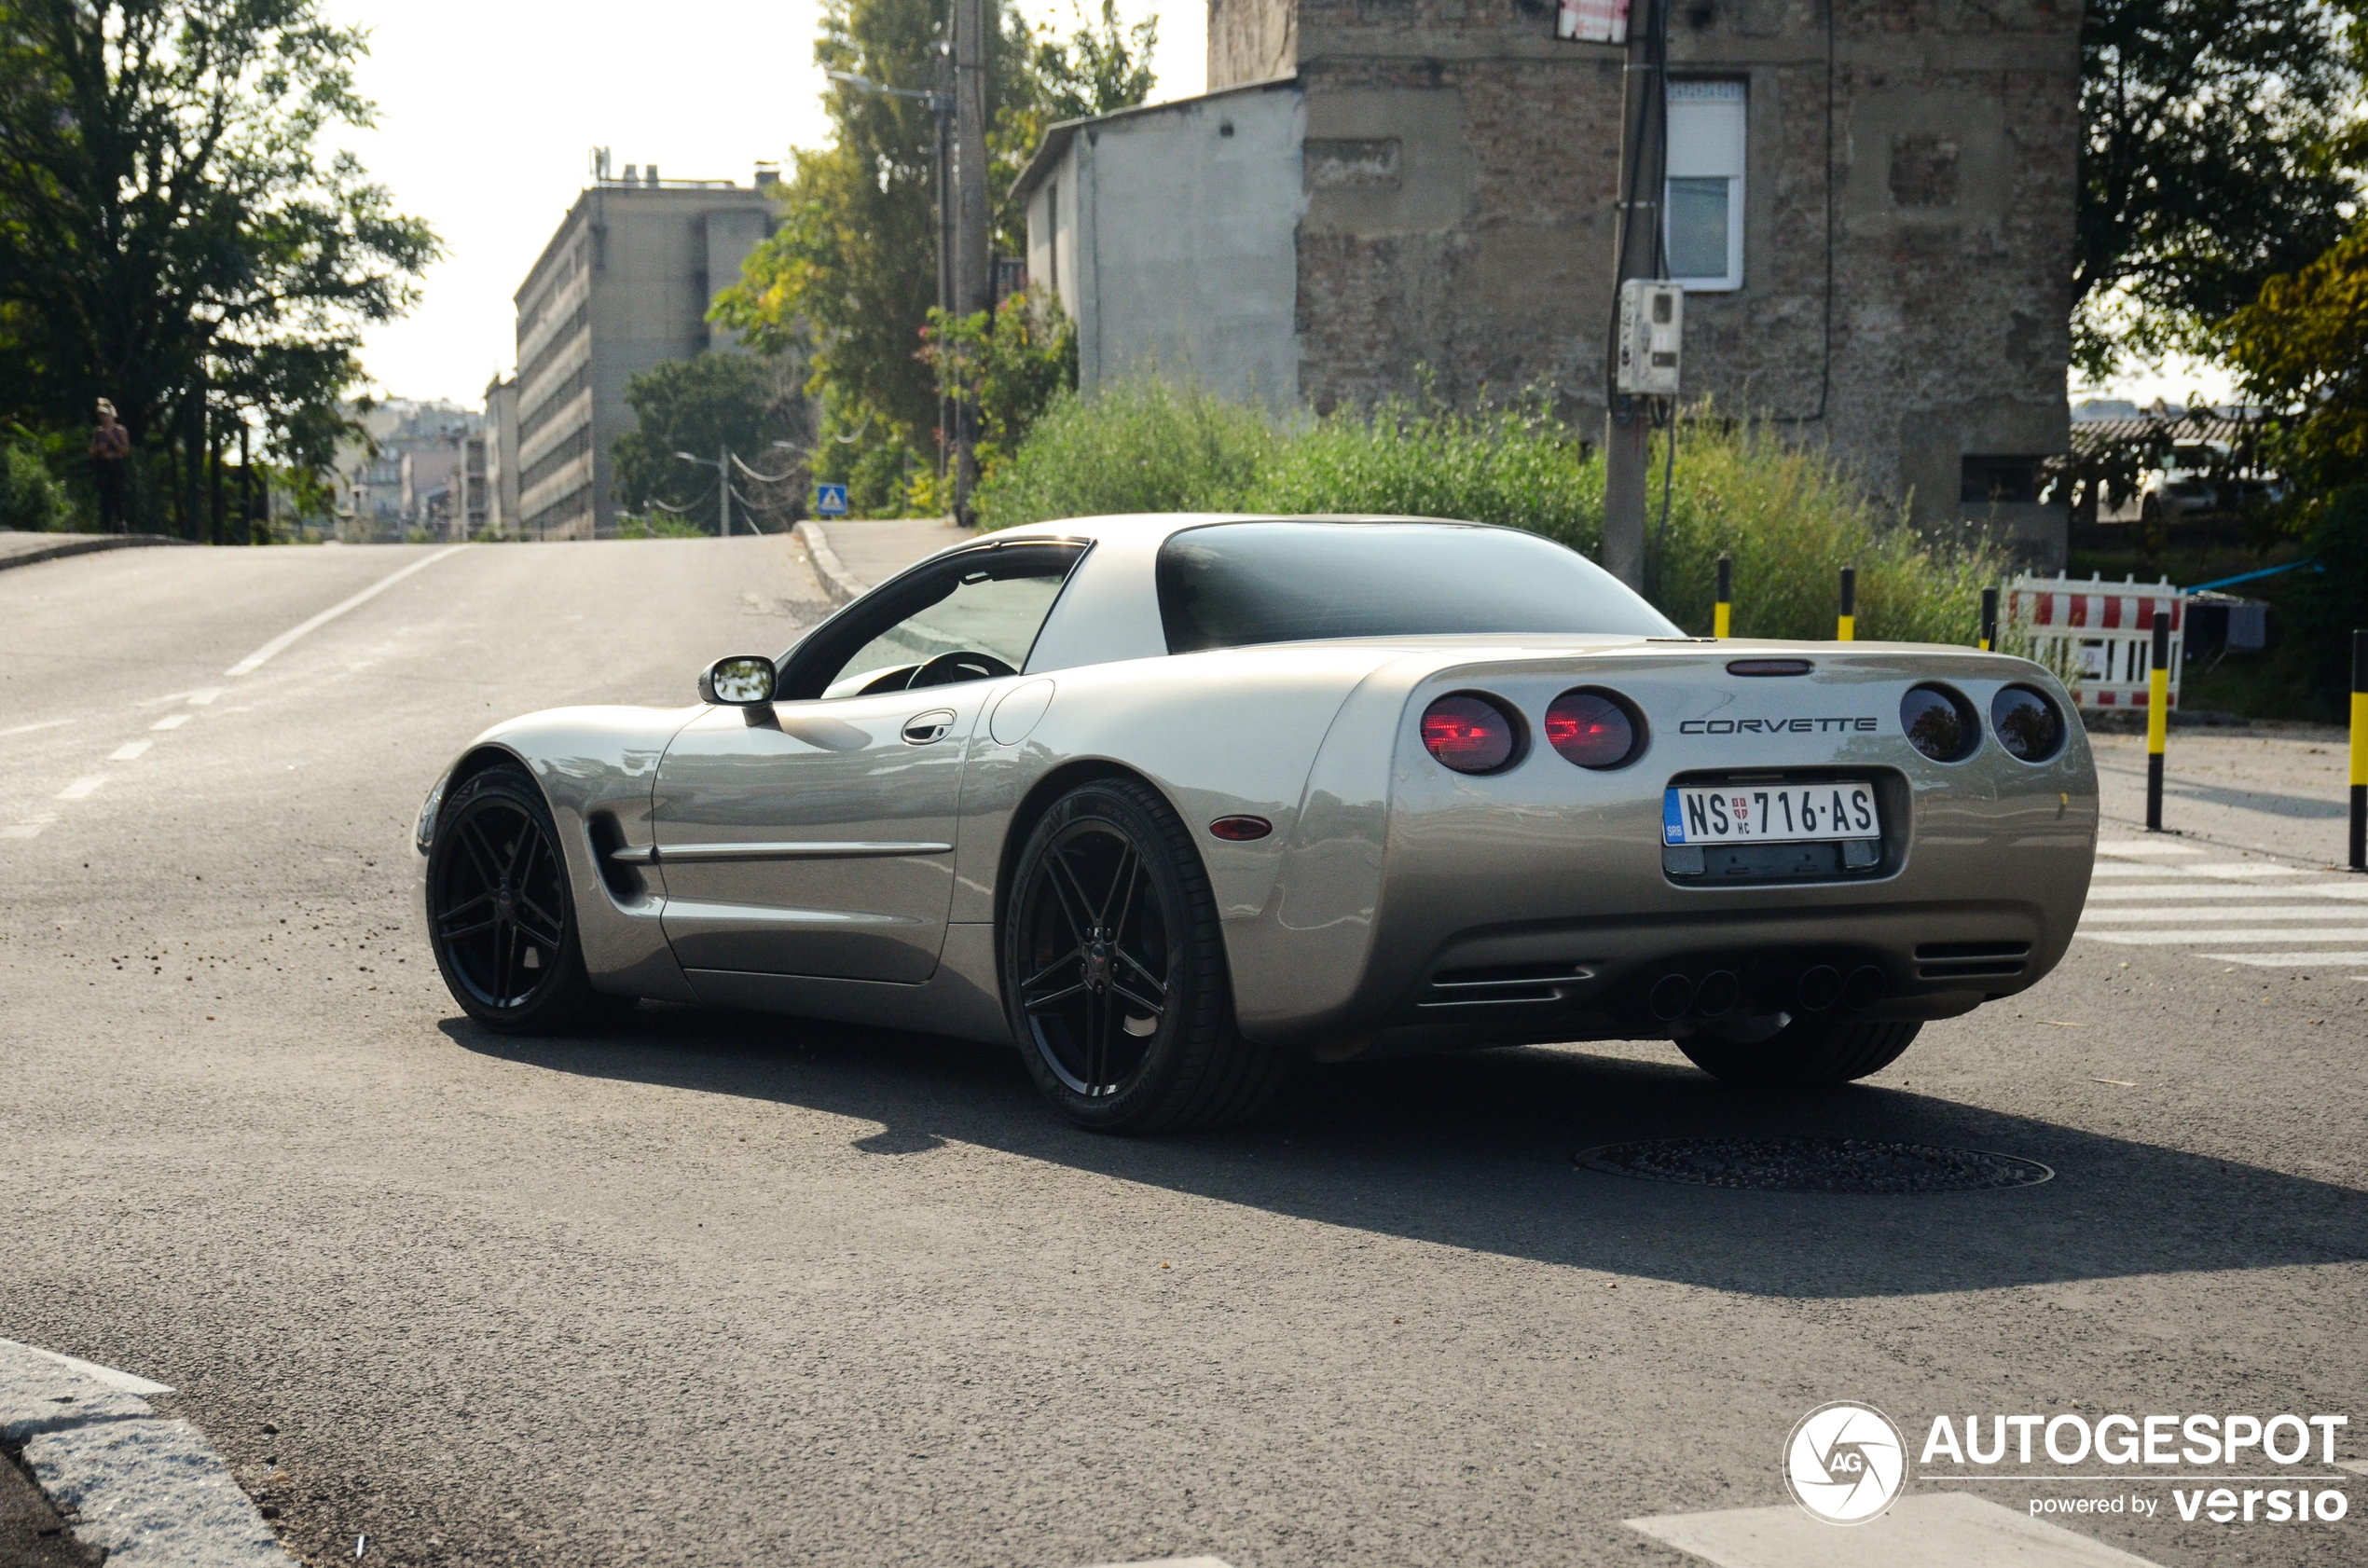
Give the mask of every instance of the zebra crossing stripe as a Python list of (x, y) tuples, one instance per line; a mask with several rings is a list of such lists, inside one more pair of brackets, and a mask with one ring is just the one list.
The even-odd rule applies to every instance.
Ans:
[(2076, 934), (2087, 940), (2125, 945), (2199, 945), (2214, 943), (2287, 943), (2338, 941), (2354, 942), (2368, 941), (2368, 926), (2321, 928), (2277, 928), (2239, 932), (2219, 928), (2169, 930), (2104, 931), (2081, 928)]

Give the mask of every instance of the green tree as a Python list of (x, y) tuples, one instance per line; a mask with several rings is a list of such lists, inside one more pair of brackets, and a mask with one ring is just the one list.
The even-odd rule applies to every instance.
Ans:
[(207, 440), (206, 411), (250, 410), (283, 461), (323, 465), (345, 426), (337, 401), (362, 376), (356, 353), (363, 327), (406, 310), (438, 242), (422, 221), (402, 215), (351, 154), (324, 146), (341, 128), (370, 125), (374, 107), (354, 90), (351, 67), (366, 48), (363, 31), (330, 24), (316, 0), (0, 0), (0, 411), (58, 432), (87, 427), (95, 398), (111, 398), (142, 453), (169, 433), (193, 455)]
[(2271, 409), (2292, 411), (2279, 421), (2272, 438), (2273, 453), (2301, 491), (2305, 513), (2315, 513), (2327, 498), (2343, 486), (2368, 484), (2368, 220), (2316, 259), (2290, 274), (2269, 279), (2254, 301), (2233, 314), (2223, 339), (2226, 357), (2238, 368), (2245, 395)]
[(2348, 114), (2360, 86), (2352, 13), (2324, 0), (2086, 0), (2082, 20), (2082, 156), (2072, 295), (2074, 364), (2100, 378), (2127, 358), (2148, 359), (2172, 348), (2209, 351), (2210, 328), (2252, 299), (2266, 279), (2307, 264), (2340, 236), (2358, 186), (2341, 166)]
[(1076, 388), (1077, 343), (1074, 326), (1053, 296), (1039, 301), (1025, 292), (1008, 296), (992, 316), (984, 311), (958, 318), (933, 308), (929, 312), (923, 358), (963, 402), (975, 405), (978, 412), (976, 456), (983, 477), (1006, 459), (1059, 392)]
[[(807, 351), (823, 429), (816, 459), (816, 476), (848, 482), (859, 511), (901, 511), (913, 477), (934, 468), (939, 387), (921, 337), (937, 297), (937, 227), (933, 176), (936, 121), (922, 103), (832, 85), (827, 103), (834, 137), (822, 148), (797, 151), (783, 190), (781, 227), (747, 261), (741, 284), (720, 296), (711, 314), (760, 348)], [(998, 213), (998, 248), (1009, 252), (1024, 241), (1023, 219), (1005, 210), (1009, 187), (1052, 119), (1128, 107), (1150, 90), (1150, 24), (1126, 29), (1107, 2), (1099, 21), (1065, 42), (1047, 39), (1007, 6), (988, 56), (989, 211)], [(821, 65), (908, 89), (936, 88), (945, 10), (936, 0), (828, 0), (815, 55)]]
[[(778, 441), (802, 450), (811, 435), (793, 360), (709, 351), (688, 360), (663, 363), (629, 380), (625, 396), (637, 416), (637, 426), (617, 438), (612, 447), (617, 500), (626, 511), (667, 510), (705, 527), (717, 513), (715, 458), (723, 447), (761, 475), (778, 475), (798, 466), (796, 455), (773, 447)], [(792, 512), (805, 483), (773, 485), (736, 473), (735, 488), (768, 515)], [(676, 453), (695, 453), (707, 466), (685, 462)]]

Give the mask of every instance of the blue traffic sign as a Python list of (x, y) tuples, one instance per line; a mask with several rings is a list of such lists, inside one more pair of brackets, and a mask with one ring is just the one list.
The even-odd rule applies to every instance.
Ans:
[(816, 511), (819, 516), (826, 517), (846, 516), (848, 511), (847, 488), (845, 484), (825, 483), (817, 485), (817, 497)]

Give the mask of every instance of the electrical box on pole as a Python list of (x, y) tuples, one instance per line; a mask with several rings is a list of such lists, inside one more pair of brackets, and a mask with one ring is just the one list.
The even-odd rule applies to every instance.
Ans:
[(1679, 394), (1685, 293), (1682, 284), (1665, 281), (1629, 279), (1620, 284), (1615, 390), (1622, 395), (1674, 398)]

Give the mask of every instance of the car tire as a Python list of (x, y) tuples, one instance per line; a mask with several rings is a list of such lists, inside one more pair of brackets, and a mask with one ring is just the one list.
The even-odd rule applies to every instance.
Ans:
[(1245, 1120), (1263, 1107), (1287, 1075), (1288, 1055), (1244, 1038), (1237, 1030), (1216, 901), (1189, 832), (1158, 791), (1137, 779), (1108, 777), (1061, 795), (1036, 823), (1017, 858), (1000, 934), (1000, 971), (1007, 1013), (1030, 1074), (1055, 1108), (1081, 1127), (1115, 1134), (1167, 1133), (1210, 1128)]
[(472, 1019), (501, 1033), (529, 1035), (576, 1032), (612, 1023), (633, 1009), (637, 999), (610, 996), (593, 989), (582, 956), (571, 888), (558, 831), (539, 786), (524, 769), (504, 765), (474, 774), (440, 803), (428, 858), (425, 898), (430, 944), (448, 990)]
[(1766, 1039), (1754, 1043), (1723, 1037), (1704, 1029), (1675, 1041), (1696, 1066), (1724, 1080), (1758, 1089), (1797, 1090), (1836, 1085), (1867, 1077), (1894, 1062), (1919, 1036), (1921, 1023), (1877, 1022), (1841, 1018), (1797, 1017)]

